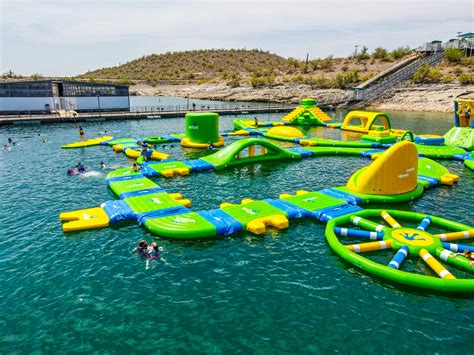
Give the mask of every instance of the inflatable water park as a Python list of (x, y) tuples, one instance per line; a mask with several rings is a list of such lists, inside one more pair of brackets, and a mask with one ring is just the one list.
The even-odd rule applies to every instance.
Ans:
[[(474, 124), (471, 120), (474, 100), (456, 99), (454, 103), (454, 125), (444, 136), (421, 134), (393, 127), (387, 114), (382, 112), (350, 111), (341, 124), (318, 107), (315, 99), (308, 98), (279, 121), (271, 122), (236, 118), (233, 123), (234, 131), (219, 132), (219, 116), (214, 113), (191, 112), (186, 114), (184, 132), (170, 135), (123, 138), (104, 136), (64, 145), (65, 150), (99, 145), (110, 148), (108, 154), (123, 154), (135, 162), (132, 167), (124, 160), (124, 167), (111, 171), (106, 177), (104, 185), (117, 197), (86, 209), (63, 212), (59, 215), (65, 235), (74, 236), (85, 230), (112, 227), (117, 228), (135, 222), (154, 236), (171, 240), (191, 240), (215, 238), (246, 233), (264, 235), (270, 231), (290, 228), (294, 220), (305, 219), (325, 226), (325, 237), (328, 247), (339, 257), (370, 275), (386, 282), (443, 292), (474, 293), (474, 242), (474, 227), (432, 214), (393, 209), (390, 205), (410, 202), (423, 197), (427, 190), (440, 187), (449, 188), (461, 180), (443, 165), (444, 160), (461, 161), (467, 171), (474, 170)], [(178, 191), (169, 188), (174, 180), (166, 184), (166, 189), (160, 186), (160, 179), (176, 179), (197, 174), (214, 174), (237, 166), (273, 162), (296, 164), (306, 159), (322, 159), (332, 155), (364, 157), (371, 163), (353, 172), (344, 186), (328, 186), (314, 191), (310, 185), (305, 190), (291, 191), (269, 191), (267, 198), (259, 200), (242, 194), (240, 203), (222, 201), (217, 209), (193, 210), (192, 202)], [(180, 145), (183, 149), (208, 150), (210, 154), (194, 159), (178, 160), (158, 149), (163, 143)], [(314, 126), (334, 130), (354, 132), (356, 140), (341, 140), (305, 136), (305, 128)]]

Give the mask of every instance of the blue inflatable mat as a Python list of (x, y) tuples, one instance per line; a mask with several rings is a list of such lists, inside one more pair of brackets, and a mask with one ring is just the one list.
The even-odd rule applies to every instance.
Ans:
[(120, 194), (120, 199), (123, 199), (131, 197), (140, 196), (149, 194), (153, 193), (166, 192), (160, 187), (154, 187), (156, 188), (151, 188), (142, 190), (127, 192)]
[(428, 182), (430, 187), (432, 187), (436, 186), (439, 182), (439, 180), (438, 179), (427, 176), (422, 175), (418, 175), (418, 180), (420, 180)]
[(175, 215), (187, 213), (191, 212), (191, 210), (183, 206), (174, 206), (176, 207), (172, 207), (153, 211), (145, 212), (138, 215), (137, 218), (139, 225), (140, 225), (144, 224), (147, 220), (170, 216)]
[(384, 152), (384, 150), (380, 149), (371, 149), (373, 150), (368, 150), (361, 152), (361, 156), (363, 157), (367, 157), (371, 158), (373, 154), (380, 153)]
[(141, 165), (140, 173), (146, 177), (155, 177), (159, 175), (159, 173), (150, 167), (147, 162), (143, 162)]
[(204, 171), (216, 169), (214, 165), (210, 163), (200, 159), (195, 159), (197, 160), (184, 161), (182, 162), (186, 165), (190, 167), (191, 171)]
[(329, 188), (324, 188), (326, 189), (319, 190), (319, 192), (332, 197), (343, 200), (353, 205), (357, 205), (362, 203), (362, 198), (358, 196), (354, 195), (341, 191)]
[(144, 176), (140, 174), (135, 174), (137, 175), (130, 175), (122, 176), (118, 176), (106, 179), (107, 186), (108, 186), (112, 183), (116, 182), (132, 180), (145, 178), (144, 177)]
[(283, 211), (287, 214), (290, 219), (310, 217), (312, 216), (311, 212), (308, 211), (292, 204), (286, 201), (279, 199), (265, 199), (264, 201), (277, 208)]
[(136, 215), (124, 200), (110, 200), (112, 201), (107, 201), (101, 204), (101, 208), (105, 211), (108, 217), (109, 217), (110, 223), (116, 223), (125, 220), (135, 219)]
[(211, 223), (216, 227), (216, 235), (229, 235), (235, 233), (242, 232), (242, 224), (238, 221), (220, 209), (214, 209), (210, 210), (197, 212), (199, 215)]
[(358, 206), (354, 205), (347, 204), (339, 206), (333, 207), (317, 211), (315, 211), (312, 213), (314, 217), (322, 221), (322, 222), (326, 222), (334, 218), (348, 214), (360, 211), (362, 208)]
[(307, 150), (303, 148), (290, 148), (289, 150), (295, 153), (300, 154), (302, 158), (310, 157), (314, 156), (314, 152), (309, 150)]

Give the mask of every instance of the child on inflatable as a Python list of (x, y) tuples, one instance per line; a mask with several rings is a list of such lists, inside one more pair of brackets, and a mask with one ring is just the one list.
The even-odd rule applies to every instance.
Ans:
[(142, 169), (141, 168), (141, 167), (138, 166), (137, 163), (133, 163), (132, 168), (131, 166), (131, 171), (133, 172), (137, 172)]
[(474, 252), (471, 251), (467, 249), (463, 249), (465, 250), (461, 253), (456, 253), (454, 257), (456, 258), (458, 256), (462, 256), (472, 261), (469, 264), (469, 265), (471, 268), (474, 264)]

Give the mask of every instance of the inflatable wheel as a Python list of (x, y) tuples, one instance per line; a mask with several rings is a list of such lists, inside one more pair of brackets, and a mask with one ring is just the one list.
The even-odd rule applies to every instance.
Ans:
[[(462, 252), (474, 252), (474, 247), (469, 245), (457, 244), (450, 242), (474, 237), (474, 229), (469, 226), (443, 218), (411, 212), (391, 210), (363, 210), (358, 212), (333, 219), (328, 222), (325, 233), (329, 245), (337, 254), (350, 263), (374, 275), (402, 284), (442, 291), (457, 292), (474, 292), (474, 280), (469, 273), (474, 273), (474, 262), (462, 254)], [(451, 273), (440, 261), (448, 263), (456, 269), (455, 274)], [(413, 227), (404, 227), (396, 219), (402, 220), (404, 225), (410, 225)], [(428, 227), (436, 232), (432, 234), (426, 231)], [(385, 224), (378, 224), (377, 219)]]

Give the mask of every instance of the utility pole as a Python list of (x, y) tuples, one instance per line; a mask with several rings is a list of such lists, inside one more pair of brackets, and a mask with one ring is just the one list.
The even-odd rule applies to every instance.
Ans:
[(358, 46), (360, 45), (355, 45), (355, 52), (354, 56), (356, 57), (358, 54)]
[(458, 46), (458, 50), (460, 47), (460, 43), (461, 45), (460, 40), (460, 35), (463, 33), (459, 31), (457, 32)]
[(305, 65), (304, 74), (308, 73), (307, 72), (308, 66), (309, 57), (309, 53), (307, 53), (306, 58)]

